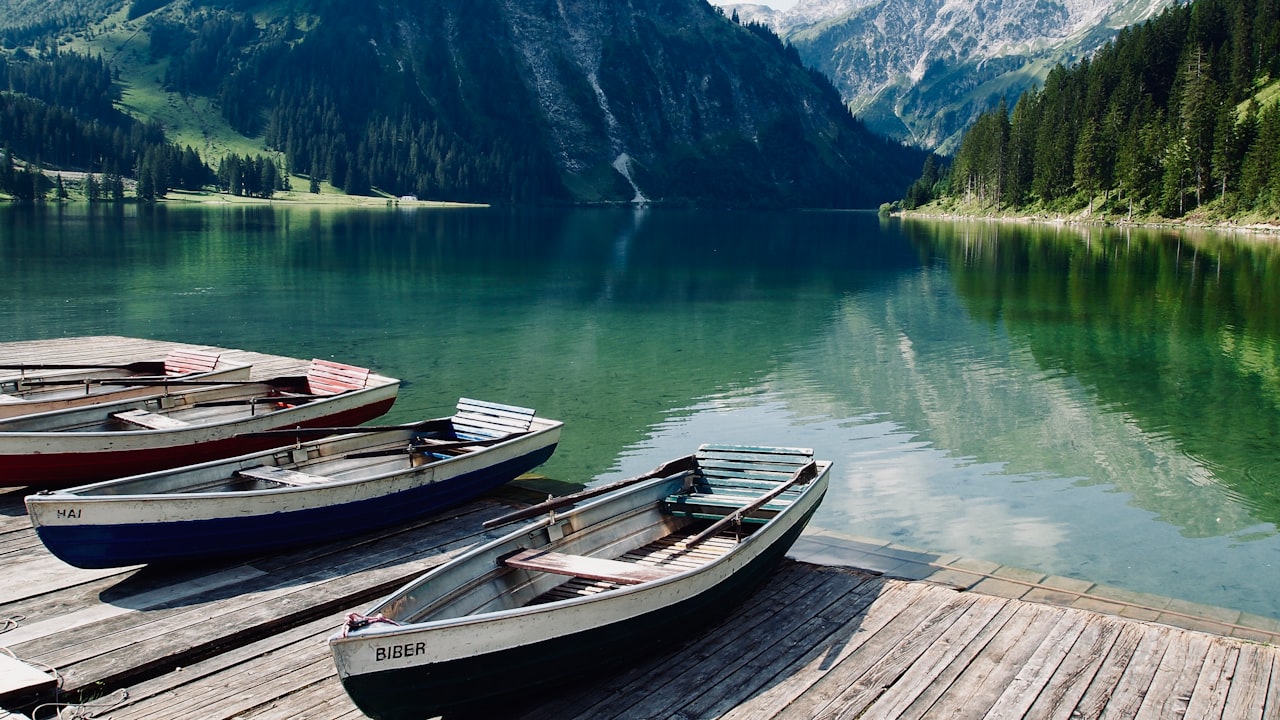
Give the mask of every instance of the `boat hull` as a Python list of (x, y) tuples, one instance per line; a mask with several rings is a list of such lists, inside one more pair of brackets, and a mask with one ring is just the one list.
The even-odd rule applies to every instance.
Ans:
[(280, 437), (247, 437), (243, 434), (279, 428), (343, 426), (355, 426), (381, 416), (391, 408), (396, 398), (396, 385), (389, 385), (354, 394), (259, 416), (248, 420), (209, 426), (195, 426), (173, 431), (148, 430), (110, 433), (0, 432), (0, 486), (29, 486), (35, 490), (87, 483), (172, 468), (269, 449), (281, 445)]
[[(511, 441), (510, 447), (499, 447), (381, 477), (323, 487), (280, 489), (247, 493), (77, 497), (66, 494), (33, 495), (26, 500), (33, 524), (47, 549), (63, 561), (81, 568), (107, 568), (149, 563), (167, 563), (254, 554), (290, 547), (331, 541), (403, 523), (469, 501), (544, 463), (557, 449), (559, 423), (543, 432)], [(250, 467), (260, 463), (259, 455), (229, 460), (227, 464)]]
[(617, 668), (656, 652), (673, 649), (721, 620), (764, 582), (803, 531), (825, 494), (825, 474), (804, 505), (764, 529), (741, 549), (704, 569), (608, 598), (570, 601), (537, 606), (488, 620), (479, 618), (445, 629), (392, 628), (349, 644), (344, 637), (330, 639), (343, 687), (363, 713), (380, 720), (410, 720), (439, 714), (489, 712), (517, 706), (538, 697), (534, 690), (577, 682), (586, 674)]

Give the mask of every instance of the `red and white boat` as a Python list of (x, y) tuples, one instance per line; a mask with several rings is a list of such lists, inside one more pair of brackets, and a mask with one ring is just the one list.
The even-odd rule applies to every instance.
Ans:
[(400, 380), (372, 373), (368, 369), (315, 359), (305, 376), (288, 376), (207, 386), (199, 383), (177, 392), (23, 416), (0, 421), (0, 486), (64, 487), (155, 471), (260, 451), (291, 442), (290, 438), (262, 431), (308, 427), (307, 439), (341, 431), (385, 414), (396, 400)]

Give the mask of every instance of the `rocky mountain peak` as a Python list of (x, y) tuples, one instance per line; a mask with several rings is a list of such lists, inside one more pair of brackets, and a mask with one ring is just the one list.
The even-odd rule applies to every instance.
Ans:
[(828, 74), (846, 101), (873, 130), (925, 148), (949, 151), (972, 120), (1004, 96), (1012, 102), (1025, 88), (1040, 82), (1056, 63), (1072, 63), (1100, 46), (1122, 27), (1148, 19), (1177, 0), (801, 0), (789, 10), (762, 12), (752, 5), (726, 6), (726, 12), (737, 10), (741, 19), (765, 23), (796, 47), (804, 61)]

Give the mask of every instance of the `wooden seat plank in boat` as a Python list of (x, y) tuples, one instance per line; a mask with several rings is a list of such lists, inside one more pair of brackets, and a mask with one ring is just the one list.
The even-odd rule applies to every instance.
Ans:
[(192, 349), (174, 349), (167, 354), (164, 361), (164, 371), (166, 375), (175, 376), (180, 375), (213, 372), (215, 369), (222, 354)]
[(258, 466), (239, 470), (236, 474), (240, 476), (271, 481), (293, 486), (301, 486), (314, 485), (335, 482), (334, 478), (316, 475), (274, 466)]
[(536, 411), (529, 408), (480, 401), (467, 398), (460, 398), (452, 423), (456, 435), (461, 438), (492, 438), (515, 433), (527, 432), (532, 424)]
[(347, 391), (366, 387), (368, 379), (371, 373), (369, 369), (333, 362), (317, 358), (312, 361), (307, 373), (307, 381), (309, 390), (314, 394), (332, 395)]
[[(778, 485), (812, 460), (812, 450), (804, 448), (771, 448), (731, 445), (703, 445), (696, 454), (699, 476), (692, 492), (668, 496), (665, 508), (675, 516), (703, 519), (719, 519), (738, 511)], [(742, 518), (742, 522), (760, 524), (767, 522), (790, 503), (787, 496), (798, 497), (800, 490), (787, 490), (775, 499)]]
[(721, 445), (704, 445), (697, 451), (696, 458), (701, 478), (706, 485), (714, 487), (729, 487), (771, 490), (781, 481), (785, 481), (797, 470), (813, 459), (813, 451), (807, 448), (765, 448), (753, 446)]
[[(747, 495), (728, 495), (716, 493), (696, 493), (670, 495), (663, 505), (673, 516), (703, 519), (717, 519), (739, 510), (757, 498)], [(743, 522), (761, 524), (765, 523), (786, 507), (790, 502), (770, 502), (743, 518)]]
[[(737, 544), (737, 538), (729, 535), (715, 537), (691, 549), (680, 544), (691, 535), (687, 532), (679, 532), (630, 551), (620, 558), (625, 563), (634, 563), (642, 567), (657, 568), (671, 574), (701, 567), (732, 550)], [(573, 577), (572, 579), (549, 590), (533, 600), (530, 605), (542, 604), (570, 598), (591, 595), (618, 588), (624, 584), (608, 580)]]
[(728, 534), (714, 537), (694, 547), (688, 547), (682, 543), (693, 535), (691, 531), (665, 537), (623, 555), (622, 559), (644, 565), (653, 565), (676, 569), (681, 571), (702, 566), (729, 552), (737, 545), (738, 539), (736, 535)]
[(657, 580), (676, 574), (680, 570), (641, 565), (623, 561), (529, 549), (506, 558), (504, 564), (511, 567), (616, 583), (620, 585), (632, 585)]
[(149, 429), (172, 429), (189, 426), (187, 422), (164, 415), (151, 412), (144, 409), (136, 409), (112, 414), (112, 418), (134, 425)]

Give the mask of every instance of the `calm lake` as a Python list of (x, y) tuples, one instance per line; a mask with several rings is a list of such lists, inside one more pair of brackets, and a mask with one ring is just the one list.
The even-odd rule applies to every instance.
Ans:
[(831, 490), (814, 524), (823, 528), (1280, 618), (1280, 252), (1271, 238), (1150, 230), (1087, 229), (889, 220), (864, 212), (737, 213), (654, 210), (325, 209), (260, 206), (69, 207), (0, 207), (0, 341), (111, 334), (232, 347), (303, 358), (322, 357), (367, 366), (405, 381), (389, 422), (450, 414), (459, 395), (531, 407), (566, 424), (562, 444), (541, 474), (576, 483), (621, 479), (709, 442), (803, 446), (834, 462)]

